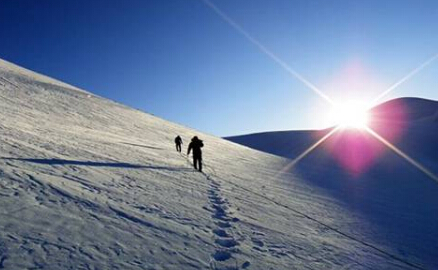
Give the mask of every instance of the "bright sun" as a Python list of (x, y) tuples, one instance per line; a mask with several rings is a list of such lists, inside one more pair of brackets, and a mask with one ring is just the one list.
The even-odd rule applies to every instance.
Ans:
[(366, 104), (362, 102), (356, 101), (349, 101), (344, 103), (338, 104), (334, 106), (330, 115), (331, 122), (335, 123), (338, 126), (342, 128), (347, 128), (362, 129), (366, 128), (368, 123), (369, 117), (367, 112), (368, 108)]

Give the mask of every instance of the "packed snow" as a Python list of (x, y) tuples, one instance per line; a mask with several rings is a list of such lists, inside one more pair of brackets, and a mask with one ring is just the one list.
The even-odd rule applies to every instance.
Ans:
[[(0, 61), (0, 246), (0, 269), (340, 269), (438, 269), (438, 193), (437, 184), (393, 155), (385, 163), (356, 179), (335, 166), (313, 163), (312, 159), (305, 159), (295, 168), (279, 173), (289, 163), (289, 159), (265, 153), (164, 120), (24, 69), (4, 61)], [(204, 173), (196, 172), (184, 151), (194, 134), (203, 140)], [(179, 134), (184, 140), (182, 155), (176, 151), (173, 138)], [(401, 223), (395, 228), (393, 219)]]

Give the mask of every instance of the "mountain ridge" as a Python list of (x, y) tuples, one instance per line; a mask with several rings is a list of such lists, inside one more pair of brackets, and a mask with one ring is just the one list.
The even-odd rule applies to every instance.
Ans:
[[(438, 124), (438, 101), (421, 98), (409, 97), (403, 97), (384, 102), (374, 107), (369, 111), (370, 117), (369, 127), (388, 138), (395, 137), (391, 133), (391, 129), (395, 130), (400, 133), (411, 133), (415, 131), (419, 132), (426, 126), (431, 127), (428, 132), (435, 135)], [(295, 158), (313, 144), (331, 131), (335, 127), (331, 127), (320, 130), (299, 130), (277, 131), (270, 131), (225, 137), (224, 138), (233, 142), (261, 151), (289, 158)], [(426, 142), (430, 143), (435, 142), (429, 135)], [(401, 137), (405, 136), (407, 141), (414, 139), (409, 138), (409, 134), (405, 134)], [(401, 135), (397, 135), (396, 142), (399, 140)], [(404, 142), (399, 143), (404, 145)]]

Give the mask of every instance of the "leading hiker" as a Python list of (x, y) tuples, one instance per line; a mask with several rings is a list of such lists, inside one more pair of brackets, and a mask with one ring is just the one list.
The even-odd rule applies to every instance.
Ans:
[(193, 148), (193, 162), (194, 168), (202, 172), (202, 152), (201, 148), (204, 146), (202, 140), (199, 140), (197, 136), (194, 136), (191, 141), (188, 147), (188, 151), (187, 154), (188, 156)]

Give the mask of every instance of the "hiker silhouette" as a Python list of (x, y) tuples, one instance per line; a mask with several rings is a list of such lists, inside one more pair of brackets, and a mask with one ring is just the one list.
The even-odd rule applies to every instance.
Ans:
[(181, 146), (183, 143), (181, 138), (179, 135), (175, 138), (174, 142), (175, 141), (176, 146), (176, 150), (179, 152), (181, 152)]
[(202, 140), (199, 140), (197, 136), (194, 136), (191, 141), (188, 147), (188, 150), (187, 155), (190, 155), (191, 150), (193, 149), (193, 162), (194, 168), (202, 172), (202, 152), (201, 148), (204, 146)]

